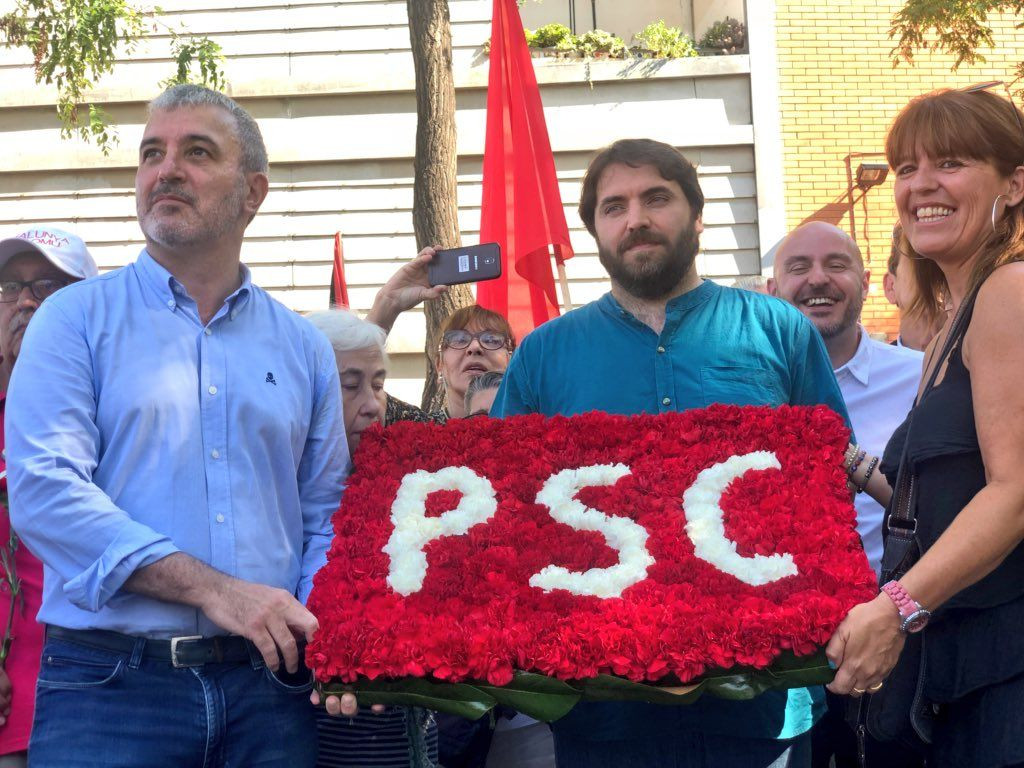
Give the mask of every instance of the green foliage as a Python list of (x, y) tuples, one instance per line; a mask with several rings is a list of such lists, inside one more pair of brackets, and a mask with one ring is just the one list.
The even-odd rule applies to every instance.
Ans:
[[(895, 14), (889, 34), (890, 38), (899, 38), (892, 52), (894, 66), (901, 61), (912, 63), (915, 52), (919, 50), (935, 50), (947, 53), (954, 57), (953, 71), (963, 64), (972, 64), (986, 61), (978, 48), (994, 46), (992, 27), (988, 23), (988, 14), (1001, 13), (1021, 14), (1024, 9), (1024, 0), (906, 0), (904, 6)], [(1024, 24), (1017, 24), (1019, 30)]]
[[(204, 85), (213, 89), (223, 91), (228, 84), (222, 68), (225, 61), (221, 46), (207, 36), (183, 38), (175, 35), (172, 40), (172, 54), (176, 64), (176, 72), (173, 76), (161, 82), (161, 86), (166, 88), (176, 84), (190, 83)], [(194, 71), (194, 66), (198, 66), (198, 75)]]
[(566, 25), (554, 23), (539, 28), (535, 31), (525, 30), (527, 45), (533, 48), (552, 48), (559, 53), (576, 53), (589, 57), (599, 52), (617, 58), (624, 57), (627, 49), (623, 40), (603, 30), (594, 30), (579, 36), (573, 35)]
[(701, 48), (714, 50), (726, 53), (733, 53), (746, 48), (746, 26), (737, 19), (727, 16), (725, 19), (718, 21), (711, 25), (702, 37), (699, 44)]
[(544, 48), (555, 47), (564, 40), (572, 37), (571, 31), (566, 25), (555, 23), (542, 26), (532, 33), (532, 39), (529, 33), (527, 37), (529, 44), (533, 47)]
[(574, 53), (578, 51), (578, 37), (570, 34), (557, 42), (554, 47), (557, 52), (564, 53)]
[[(107, 155), (117, 139), (108, 114), (85, 98), (99, 80), (112, 72), (119, 56), (130, 56), (146, 32), (156, 29), (156, 23), (147, 24), (147, 14), (125, 0), (14, 0), (14, 10), (0, 16), (0, 44), (28, 50), (33, 56), (36, 82), (55, 85), (57, 92), (56, 112), (62, 126), (62, 136), (66, 138), (76, 135), (86, 141), (93, 141)], [(182, 42), (172, 30), (172, 41), (179, 44), (174, 52), (179, 73), (171, 81), (178, 82), (180, 76), (189, 77), (193, 62), (199, 66), (197, 81), (214, 88), (222, 88), (226, 83), (222, 69), (223, 58), (219, 46), (206, 38), (192, 39)]]
[(58, 93), (56, 108), (62, 127), (62, 137), (77, 135), (86, 140), (94, 140), (108, 154), (112, 139), (103, 110), (89, 105), (84, 118), (80, 109), (84, 94), (96, 80), (112, 71), (118, 46), (127, 54), (131, 53), (143, 31), (143, 14), (124, 0), (15, 0), (15, 9), (0, 19), (0, 31), (4, 45), (27, 48), (33, 55), (36, 81), (55, 85)]
[(577, 38), (577, 49), (586, 56), (591, 56), (595, 53), (605, 53), (614, 59), (624, 55), (626, 48), (623, 40), (603, 30), (597, 29), (583, 34)]
[(509, 684), (499, 687), (471, 681), (457, 684), (441, 683), (422, 678), (360, 680), (352, 685), (316, 683), (322, 698), (353, 691), (361, 703), (417, 706), (458, 715), (470, 719), (479, 719), (500, 703), (544, 722), (551, 722), (563, 716), (580, 701), (633, 701), (671, 705), (690, 705), (704, 695), (733, 700), (748, 700), (768, 690), (819, 685), (830, 682), (834, 675), (822, 648), (810, 656), (798, 657), (786, 650), (766, 669), (732, 668), (728, 670), (711, 670), (699, 680), (680, 687), (667, 687), (605, 675), (580, 681), (562, 681), (536, 674), (517, 671)]
[(697, 57), (698, 53), (690, 37), (686, 35), (677, 27), (668, 27), (662, 19), (649, 24), (635, 36), (641, 48), (656, 58), (674, 58)]

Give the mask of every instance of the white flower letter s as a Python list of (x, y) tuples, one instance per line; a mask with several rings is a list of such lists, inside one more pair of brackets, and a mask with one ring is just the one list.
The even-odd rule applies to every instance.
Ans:
[(760, 586), (799, 573), (791, 554), (756, 555), (745, 557), (736, 552), (736, 543), (726, 538), (720, 498), (731, 483), (750, 470), (781, 469), (781, 465), (773, 452), (758, 451), (730, 458), (701, 471), (693, 485), (684, 492), (683, 499), (684, 510), (687, 520), (685, 530), (694, 546), (696, 556), (723, 571), (752, 586)]
[(548, 591), (563, 589), (575, 594), (608, 598), (619, 597), (625, 589), (645, 579), (649, 568), (654, 562), (646, 547), (647, 531), (637, 523), (627, 518), (608, 515), (586, 506), (574, 498), (581, 489), (594, 486), (612, 486), (623, 476), (630, 474), (630, 469), (622, 464), (609, 465), (596, 465), (560, 471), (548, 479), (537, 496), (537, 502), (548, 506), (552, 518), (577, 530), (601, 532), (608, 545), (619, 552), (619, 564), (606, 568), (592, 568), (584, 572), (572, 572), (561, 566), (549, 565), (530, 578), (529, 585)]
[[(417, 592), (422, 588), (427, 569), (427, 561), (424, 549), (429, 542), (445, 536), (463, 535), (474, 525), (488, 521), (498, 508), (495, 492), (489, 480), (478, 475), (467, 467), (449, 466), (434, 472), (420, 470), (406, 475), (403, 479), (391, 508), (393, 531), (383, 551), (390, 556), (388, 583), (395, 591), (405, 596)], [(426, 517), (426, 499), (430, 493), (443, 490), (458, 490), (463, 494), (455, 509), (448, 511), (437, 517)]]

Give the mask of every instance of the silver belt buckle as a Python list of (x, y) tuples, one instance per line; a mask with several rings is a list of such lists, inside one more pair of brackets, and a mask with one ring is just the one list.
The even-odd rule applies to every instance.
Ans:
[(192, 636), (181, 636), (170, 638), (171, 661), (174, 668), (185, 668), (195, 666), (195, 664), (188, 664), (180, 663), (177, 656), (179, 643), (187, 641), (200, 640), (204, 639), (202, 635), (196, 635)]

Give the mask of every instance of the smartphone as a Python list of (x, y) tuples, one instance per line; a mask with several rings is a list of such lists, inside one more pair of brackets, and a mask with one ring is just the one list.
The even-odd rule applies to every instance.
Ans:
[(428, 268), (428, 281), (431, 286), (458, 284), (496, 279), (502, 275), (500, 247), (498, 243), (484, 243), (478, 245), (452, 249), (438, 250)]

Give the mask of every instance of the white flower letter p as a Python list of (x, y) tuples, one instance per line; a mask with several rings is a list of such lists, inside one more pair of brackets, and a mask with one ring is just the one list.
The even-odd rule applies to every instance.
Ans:
[[(497, 507), (496, 493), (489, 480), (478, 475), (467, 467), (449, 466), (434, 472), (419, 470), (404, 477), (393, 504), (391, 517), (394, 528), (388, 542), (382, 550), (391, 557), (387, 582), (397, 593), (407, 596), (418, 591), (422, 588), (427, 569), (427, 561), (424, 549), (429, 542), (444, 537), (466, 534), (473, 525), (486, 522), (495, 514)], [(426, 499), (431, 492), (453, 489), (463, 494), (455, 508), (436, 517), (426, 517)]]

